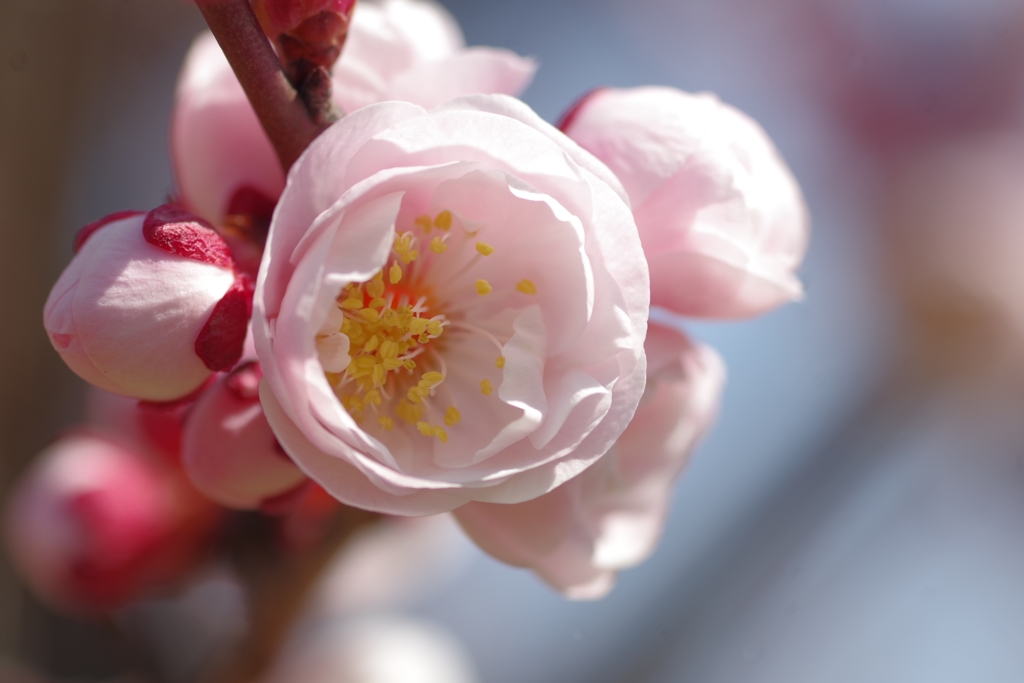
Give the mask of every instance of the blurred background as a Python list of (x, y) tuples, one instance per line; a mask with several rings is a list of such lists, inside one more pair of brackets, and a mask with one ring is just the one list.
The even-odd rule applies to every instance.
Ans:
[[(680, 482), (666, 536), (652, 560), (622, 575), (611, 597), (596, 603), (568, 603), (529, 574), (491, 561), (447, 528), (422, 549), (424, 568), (374, 602), (326, 593), (348, 614), (374, 611), (433, 625), (470, 664), (468, 676), (487, 683), (768, 682), (774, 683), (1024, 681), (1024, 419), (1024, 2), (1003, 0), (444, 0), (471, 43), (505, 47), (539, 59), (540, 71), (523, 99), (552, 122), (579, 96), (593, 87), (667, 84), (691, 91), (709, 90), (756, 118), (772, 136), (804, 188), (813, 219), (812, 245), (803, 270), (807, 299), (749, 323), (686, 322), (687, 330), (722, 353), (731, 374), (720, 419)], [(177, 70), (190, 41), (204, 26), (196, 8), (183, 0), (0, 0), (0, 285), (4, 316), (0, 346), (0, 497), (35, 454), (81, 415), (84, 388), (51, 350), (41, 324), (42, 302), (70, 255), (71, 237), (80, 226), (114, 210), (156, 206), (172, 189), (166, 131)], [(61, 617), (33, 599), (0, 553), (0, 682), (28, 680), (28, 668), (53, 681), (127, 680), (139, 654), (118, 636), (138, 615), (97, 622)], [(224, 620), (215, 630), (224, 639), (239, 600), (216, 571), (180, 603), (214, 603)], [(169, 660), (201, 617), (178, 608)], [(150, 605), (150, 622), (171, 619), (168, 605)], [(409, 562), (383, 554), (380, 567)]]

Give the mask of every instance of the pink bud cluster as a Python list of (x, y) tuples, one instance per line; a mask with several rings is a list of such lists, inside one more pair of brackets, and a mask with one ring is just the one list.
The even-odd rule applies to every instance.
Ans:
[[(184, 68), (171, 127), (178, 198), (149, 212), (117, 212), (80, 230), (73, 257), (43, 309), (49, 340), (71, 369), (92, 385), (129, 399), (107, 398), (119, 417), (104, 426), (135, 439), (137, 453), (105, 437), (75, 436), (59, 441), (27, 476), (8, 516), (9, 539), (23, 569), (56, 602), (106, 607), (140, 595), (167, 578), (150, 572), (154, 547), (180, 547), (172, 538), (189, 537), (165, 569), (196, 562), (191, 550), (217, 537), (216, 525), (185, 522), (179, 498), (214, 520), (230, 508), (286, 516), (280, 528), (285, 547), (309, 547), (338, 502), (386, 514), (423, 515), (451, 511), (472, 539), (497, 558), (531, 569), (570, 597), (595, 598), (610, 590), (617, 572), (649, 557), (661, 534), (675, 480), (715, 415), (725, 370), (717, 355), (678, 331), (647, 321), (651, 304), (681, 316), (736, 319), (761, 313), (802, 295), (797, 270), (807, 243), (808, 221), (799, 187), (762, 128), (713, 96), (662, 88), (595, 91), (573, 107), (556, 129), (514, 98), (533, 74), (533, 63), (501, 50), (465, 47), (452, 17), (428, 0), (341, 0), (255, 0), (255, 9), (287, 64), (330, 68), (347, 34), (348, 47), (335, 72), (334, 97), (350, 113), (315, 140), (285, 178), (224, 55), (208, 36), (197, 40)], [(33, 530), (49, 523), (61, 532), (45, 542)]]

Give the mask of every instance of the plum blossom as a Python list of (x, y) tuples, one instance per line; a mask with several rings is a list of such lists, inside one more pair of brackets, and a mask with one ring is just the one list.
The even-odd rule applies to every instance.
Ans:
[[(535, 63), (506, 50), (481, 47), (466, 48), (457, 22), (439, 5), (427, 0), (384, 0), (380, 2), (359, 2), (354, 11), (343, 55), (333, 69), (333, 101), (344, 113), (384, 100), (405, 100), (429, 108), (461, 95), (498, 93), (517, 94), (524, 89), (534, 74)], [(186, 58), (179, 80), (171, 123), (171, 152), (180, 199), (188, 208), (216, 225), (251, 221), (254, 198), (265, 207), (254, 219), (267, 220), (285, 180), (275, 153), (241, 87), (213, 36), (206, 32), (196, 39)]]
[(694, 95), (664, 86), (621, 90), (601, 89), (587, 96), (568, 113), (560, 126), (570, 137), (610, 167), (627, 191), (651, 271), (651, 303), (684, 315), (717, 318), (734, 318), (757, 314), (802, 296), (802, 287), (795, 273), (807, 246), (808, 218), (800, 188), (767, 135), (755, 121), (707, 93)]
[(11, 557), (25, 579), (42, 598), (59, 608), (88, 612), (108, 610), (176, 580), (191, 569), (218, 519), (215, 508), (196, 494), (171, 468), (159, 460), (151, 459), (96, 433), (80, 432), (66, 436), (42, 453), (15, 489), (6, 514), (6, 534)]
[(99, 388), (118, 394), (153, 401), (172, 401), (187, 396), (202, 387), (216, 371), (229, 371), (241, 357), (249, 316), (251, 283), (238, 273), (225, 241), (203, 221), (173, 205), (165, 205), (146, 214), (123, 211), (84, 227), (76, 240), (77, 253), (52, 289), (44, 309), (44, 323), (53, 346), (76, 374)]
[(642, 395), (646, 377), (644, 352), (649, 286), (645, 260), (621, 186), (605, 167), (518, 101), (501, 95), (460, 98), (430, 112), (409, 103), (385, 102), (355, 111), (321, 135), (294, 166), (274, 217), (254, 299), (253, 331), (263, 373), (261, 396), (266, 416), (285, 450), (302, 470), (345, 504), (385, 513), (422, 516), (451, 510), (471, 501), (518, 503), (538, 497), (581, 474), (605, 454), (626, 427)]
[(210, 499), (226, 507), (242, 509), (257, 509), (263, 501), (274, 498), (304, 483), (307, 479), (288, 458), (278, 443), (263, 413), (258, 396), (258, 384), (261, 376), (258, 363), (250, 363), (240, 367), (214, 384), (197, 400), (185, 423), (182, 447), (182, 463), (189, 480)]
[(612, 588), (617, 571), (642, 563), (654, 550), (662, 532), (674, 484), (691, 453), (715, 417), (724, 380), (724, 364), (713, 350), (689, 341), (681, 332), (651, 323), (645, 345), (648, 359), (648, 381), (645, 393), (631, 423), (608, 453), (582, 474), (545, 495), (517, 505), (469, 503), (453, 513), (467, 532), (484, 550), (507, 563), (531, 568), (552, 586), (577, 599), (600, 598)]

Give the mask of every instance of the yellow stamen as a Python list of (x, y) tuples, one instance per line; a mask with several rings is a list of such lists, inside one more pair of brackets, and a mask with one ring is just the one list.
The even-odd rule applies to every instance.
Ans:
[(430, 247), (431, 251), (436, 254), (441, 254), (447, 250), (448, 246), (440, 237), (435, 237), (431, 240)]
[(421, 421), (416, 424), (417, 429), (425, 436), (433, 436), (433, 426), (426, 422)]
[(366, 343), (363, 348), (364, 353), (371, 353), (376, 350), (380, 343), (380, 339), (377, 335), (373, 335)]
[(481, 391), (484, 396), (490, 396), (493, 390), (493, 387), (489, 379), (485, 379), (480, 382)]
[(390, 417), (381, 415), (378, 419), (378, 423), (387, 431), (392, 431), (394, 427), (394, 420)]
[(530, 279), (524, 279), (516, 284), (516, 290), (524, 294), (531, 295), (535, 295), (537, 292), (537, 287)]
[(402, 278), (402, 270), (401, 266), (397, 263), (393, 264), (389, 271), (389, 277), (391, 284), (397, 284)]
[(421, 405), (415, 405), (403, 398), (399, 402), (395, 409), (396, 414), (405, 421), (410, 424), (415, 424), (422, 418), (423, 408)]
[(431, 219), (429, 215), (424, 214), (419, 216), (415, 219), (414, 223), (423, 230), (424, 233), (429, 233), (432, 228), (432, 223)]
[(375, 310), (371, 308), (361, 309), (360, 314), (367, 322), (374, 323), (378, 322), (380, 317), (379, 313)]
[(442, 443), (448, 443), (448, 437), (447, 433), (443, 428), (439, 426), (434, 426), (432, 432), (433, 436), (437, 437)]
[(483, 256), (487, 256), (491, 255), (495, 251), (493, 247), (483, 242), (478, 241), (475, 246), (477, 251)]
[(475, 285), (476, 291), (478, 295), (483, 296), (489, 294), (492, 290), (491, 286), (486, 280), (480, 279), (477, 280)]
[(417, 259), (418, 257), (418, 250), (410, 250), (401, 254), (400, 257), (403, 263), (407, 264)]
[(426, 382), (429, 387), (432, 387), (444, 381), (445, 377), (442, 373), (434, 371), (422, 374), (421, 382)]
[(362, 308), (363, 302), (361, 297), (357, 299), (349, 298), (341, 302), (340, 306), (344, 309), (353, 310), (357, 310)]
[(434, 221), (434, 226), (442, 230), (448, 230), (451, 228), (453, 216), (450, 210), (444, 210), (437, 215)]
[(370, 282), (367, 283), (366, 288), (369, 295), (375, 300), (383, 296), (385, 290), (385, 286), (383, 282), (383, 271), (379, 271)]
[(503, 356), (499, 356), (496, 360), (495, 362), (495, 366), (500, 369), (504, 369), (506, 360)]
[(450, 427), (453, 426), (461, 421), (461, 414), (453, 405), (447, 408), (444, 419), (446, 425)]

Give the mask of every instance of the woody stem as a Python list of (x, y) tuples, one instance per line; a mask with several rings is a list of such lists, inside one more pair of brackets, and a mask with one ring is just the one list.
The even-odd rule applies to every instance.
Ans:
[(306, 148), (325, 127), (324, 123), (318, 124), (295, 88), (289, 81), (248, 0), (195, 0), (211, 31), (218, 42), (255, 111), (262, 126), (271, 142), (286, 173)]

